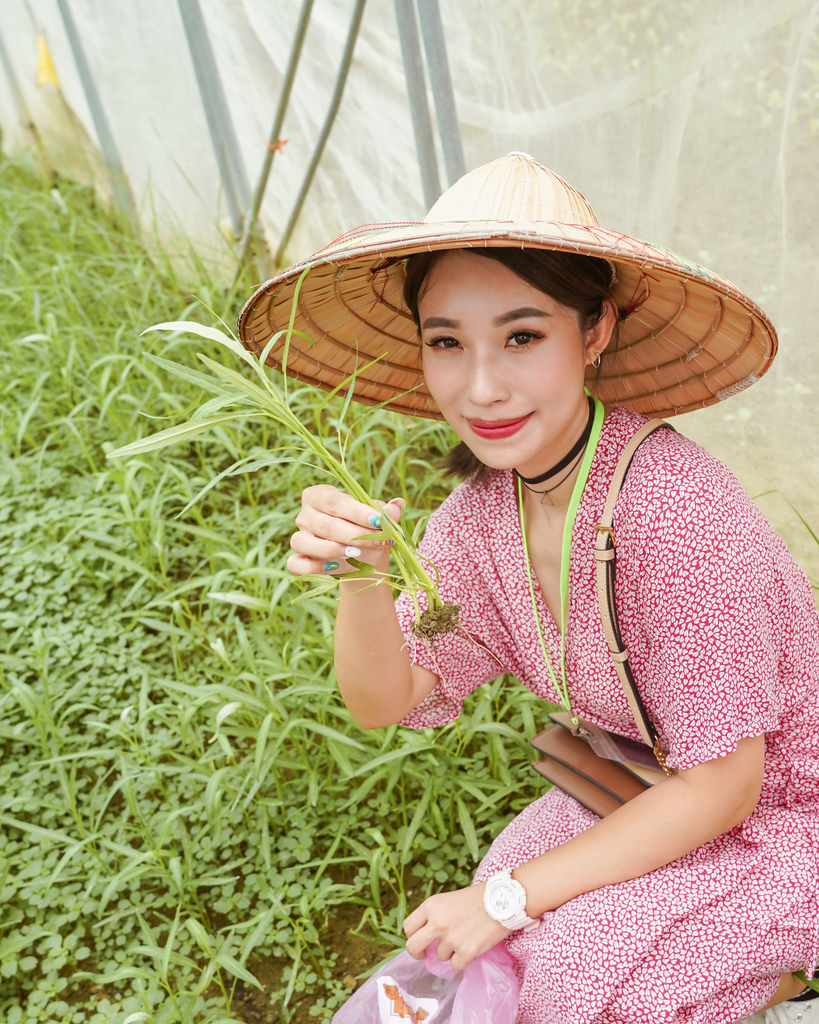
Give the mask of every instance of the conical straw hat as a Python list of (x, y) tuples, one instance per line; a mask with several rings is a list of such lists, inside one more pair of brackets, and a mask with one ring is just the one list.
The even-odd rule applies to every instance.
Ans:
[[(390, 401), (390, 409), (414, 415), (442, 418), (422, 378), (417, 330), (403, 302), (404, 257), (425, 251), (492, 246), (560, 250), (608, 259), (617, 277), (610, 293), (622, 316), (617, 351), (605, 357), (599, 382), (590, 368), (588, 385), (606, 404), (623, 405), (648, 415), (669, 416), (713, 404), (749, 387), (767, 371), (777, 350), (776, 332), (764, 312), (729, 281), (668, 251), (601, 226), (583, 195), (525, 153), (513, 153), (469, 172), (440, 197), (423, 222), (366, 225), (346, 233), (308, 259), (284, 271), (258, 289), (239, 315), (239, 334), (244, 344), (259, 355), (276, 332), (287, 331), (297, 281), (305, 269), (293, 326), (309, 338), (293, 333), (287, 357), (287, 374), (330, 391), (357, 370), (353, 398), (370, 405)], [(280, 369), (285, 340), (283, 334), (272, 347), (266, 362)]]

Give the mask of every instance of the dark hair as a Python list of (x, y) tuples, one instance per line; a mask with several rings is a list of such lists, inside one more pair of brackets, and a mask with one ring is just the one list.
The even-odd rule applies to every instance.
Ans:
[[(469, 249), (472, 254), (498, 262), (559, 303), (575, 311), (580, 329), (584, 333), (594, 328), (604, 316), (613, 277), (612, 267), (607, 260), (575, 253), (531, 248), (486, 247)], [(450, 249), (413, 255), (407, 260), (405, 272), (404, 300), (420, 333), (419, 305), (427, 279), (434, 266)], [(445, 457), (442, 465), (447, 473), (477, 483), (484, 483), (494, 471), (479, 460), (464, 442), (459, 442)], [(616, 350), (617, 323), (611, 339)]]

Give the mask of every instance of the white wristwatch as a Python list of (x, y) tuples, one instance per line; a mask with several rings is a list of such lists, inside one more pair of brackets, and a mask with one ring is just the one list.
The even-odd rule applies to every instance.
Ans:
[(487, 880), (484, 895), (484, 906), (489, 916), (510, 930), (531, 929), (540, 923), (540, 919), (530, 918), (525, 911), (527, 895), (523, 885), (511, 877), (511, 872), (507, 870), (498, 873)]

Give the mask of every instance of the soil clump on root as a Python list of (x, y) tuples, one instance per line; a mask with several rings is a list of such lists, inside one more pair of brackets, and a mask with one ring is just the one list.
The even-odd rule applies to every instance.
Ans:
[(418, 622), (414, 623), (411, 629), (414, 635), (434, 646), (436, 638), (441, 635), (458, 631), (460, 616), (460, 605), (445, 604), (440, 607), (428, 609), (422, 613)]

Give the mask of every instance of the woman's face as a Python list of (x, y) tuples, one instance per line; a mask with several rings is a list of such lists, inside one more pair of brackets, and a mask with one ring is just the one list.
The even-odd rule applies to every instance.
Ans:
[(419, 304), (423, 366), (426, 383), (449, 425), (483, 463), (494, 469), (516, 469), (524, 476), (537, 476), (560, 459), (573, 444), (586, 423), (588, 406), (583, 389), (586, 368), (607, 345), (613, 325), (613, 314), (609, 309), (599, 325), (583, 335), (575, 311), (563, 306), (500, 263), (465, 251), (452, 251), (441, 258), (429, 273)]

